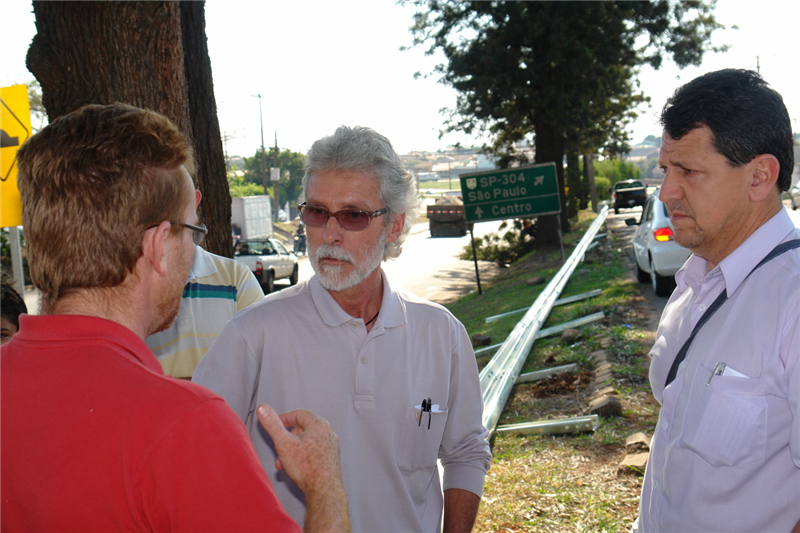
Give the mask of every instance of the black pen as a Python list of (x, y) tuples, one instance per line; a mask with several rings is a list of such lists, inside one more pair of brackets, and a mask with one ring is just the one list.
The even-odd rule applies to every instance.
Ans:
[(431, 421), (431, 417), (432, 403), (431, 398), (428, 398), (427, 403), (427, 409), (429, 414), (428, 429), (429, 430), (430, 429)]
[(423, 399), (421, 405), (421, 409), (420, 416), (418, 422), (418, 427), (419, 425), (420, 427), (423, 414), (426, 410), (427, 404), (426, 399)]

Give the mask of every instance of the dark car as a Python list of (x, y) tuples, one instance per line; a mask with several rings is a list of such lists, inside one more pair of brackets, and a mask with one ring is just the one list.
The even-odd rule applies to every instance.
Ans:
[(643, 206), (647, 197), (646, 188), (642, 182), (637, 180), (626, 180), (615, 183), (613, 188), (614, 208), (615, 214), (619, 214), (619, 209), (624, 208), (630, 208), (638, 206)]

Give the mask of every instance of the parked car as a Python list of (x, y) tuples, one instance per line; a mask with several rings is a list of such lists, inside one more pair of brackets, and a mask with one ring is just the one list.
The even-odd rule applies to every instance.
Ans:
[(797, 210), (800, 206), (800, 185), (797, 185), (790, 190), (791, 205), (793, 210)]
[(683, 265), (691, 254), (689, 250), (678, 245), (674, 240), (673, 231), (665, 205), (658, 198), (659, 188), (646, 198), (640, 220), (630, 218), (625, 221), (628, 226), (638, 225), (632, 240), (636, 266), (637, 279), (641, 282), (650, 282), (657, 296), (669, 296), (675, 287), (674, 275)]
[(262, 239), (243, 239), (238, 242), (234, 255), (235, 260), (247, 266), (253, 272), (260, 283), (266, 295), (274, 290), (274, 280), (289, 278), (290, 285), (295, 285), (298, 280), (298, 260), (296, 255), (288, 251), (280, 241), (270, 238)]
[(637, 180), (626, 180), (615, 183), (613, 188), (614, 208), (615, 214), (619, 214), (619, 208), (631, 208), (637, 206), (643, 206), (647, 197), (646, 188), (642, 182)]

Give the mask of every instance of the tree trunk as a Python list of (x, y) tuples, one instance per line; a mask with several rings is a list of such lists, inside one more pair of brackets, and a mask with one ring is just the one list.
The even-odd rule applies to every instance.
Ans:
[(589, 187), (591, 201), (592, 211), (596, 213), (598, 212), (598, 201), (595, 180), (593, 161), (593, 155), (590, 151), (584, 154), (584, 178)]
[(566, 179), (568, 191), (567, 211), (568, 219), (577, 219), (579, 209), (582, 196), (582, 187), (579, 160), (579, 155), (573, 148), (567, 151), (567, 157)]
[[(564, 138), (553, 126), (542, 121), (538, 120), (535, 126), (535, 163), (555, 162), (558, 180), (561, 208), (561, 228), (563, 232), (569, 231), (569, 223), (567, 217), (566, 200), (564, 192), (565, 181), (563, 164), (564, 150)], [(541, 244), (549, 246), (556, 246), (560, 245), (559, 230), (559, 218), (555, 215), (538, 217), (537, 238)]]
[[(106, 104), (120, 102), (157, 111), (172, 120), (193, 143), (197, 157), (197, 181), (206, 198), (201, 206), (202, 220), (210, 229), (210, 238), (206, 241), (210, 251), (230, 256), (232, 252), (230, 233), (230, 202), (211, 83), (210, 63), (205, 43), (203, 3), (186, 7), (187, 35), (182, 30), (182, 6), (177, 2), (55, 2), (34, 0), (37, 32), (27, 54), (27, 66), (42, 86), (43, 103), (50, 121), (88, 104)], [(189, 97), (191, 83), (192, 102)]]
[(210, 61), (205, 30), (204, 2), (192, 1), (181, 1), (180, 8), (185, 74), (188, 90), (188, 105), (197, 162), (197, 184), (204, 198), (197, 213), (209, 228), (209, 234), (204, 241), (204, 245), (210, 252), (229, 257), (233, 255), (231, 232), (231, 199), (227, 178), (224, 152), (219, 128)]

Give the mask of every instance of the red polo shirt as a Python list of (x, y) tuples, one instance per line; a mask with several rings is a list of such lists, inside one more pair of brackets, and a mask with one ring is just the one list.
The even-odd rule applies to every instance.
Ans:
[(20, 331), (3, 349), (0, 357), (2, 418), (1, 519), (3, 531), (301, 531), (298, 525), (283, 511), (255, 454), (242, 423), (222, 399), (201, 386), (163, 376), (161, 366), (142, 340), (122, 325), (99, 318), (73, 315), (35, 316), (20, 316)]

